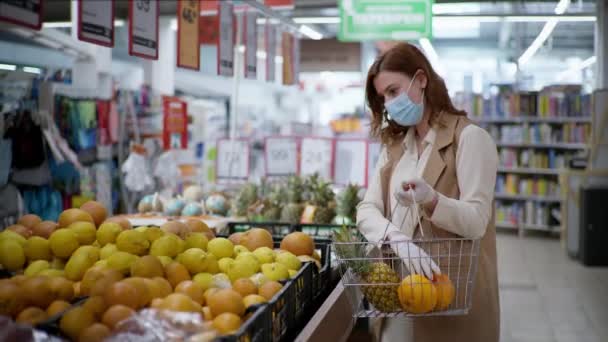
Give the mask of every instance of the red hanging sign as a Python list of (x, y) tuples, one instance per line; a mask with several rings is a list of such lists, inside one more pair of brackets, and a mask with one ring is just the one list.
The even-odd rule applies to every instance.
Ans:
[(38, 30), (42, 29), (42, 15), (44, 0), (23, 0), (21, 1), (4, 1), (0, 2), (0, 21), (10, 22), (11, 23), (33, 29)]
[(178, 0), (177, 13), (178, 22), (177, 47), (177, 66), (179, 67), (191, 69), (199, 71), (200, 67), (199, 27), (199, 1), (195, 0)]
[(89, 0), (78, 0), (78, 39), (84, 41), (103, 46), (110, 47), (114, 47), (114, 0), (103, 1)]
[(163, 146), (165, 150), (174, 149), (183, 149), (187, 148), (188, 134), (187, 127), (188, 123), (187, 108), (187, 103), (175, 97), (163, 96)]
[(134, 56), (156, 60), (158, 59), (159, 27), (159, 0), (133, 0), (129, 2), (129, 54)]

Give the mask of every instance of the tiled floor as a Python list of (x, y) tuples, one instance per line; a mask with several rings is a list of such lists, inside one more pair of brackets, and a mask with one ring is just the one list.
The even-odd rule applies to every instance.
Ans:
[(608, 341), (608, 268), (587, 268), (567, 256), (558, 239), (546, 237), (528, 236), (521, 238), (509, 233), (498, 233), (498, 257), (501, 309), (501, 342), (599, 342)]

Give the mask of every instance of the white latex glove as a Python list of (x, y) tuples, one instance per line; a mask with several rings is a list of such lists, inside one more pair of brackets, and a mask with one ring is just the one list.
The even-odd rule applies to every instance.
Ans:
[(424, 180), (421, 178), (415, 178), (402, 182), (402, 186), (395, 191), (394, 195), (398, 202), (400, 204), (406, 207), (410, 207), (415, 203), (422, 204), (426, 204), (432, 202), (436, 195), (436, 191)]
[(421, 274), (432, 280), (434, 274), (442, 274), (438, 266), (426, 252), (411, 241), (409, 237), (403, 233), (399, 232), (393, 232), (389, 235), (390, 245), (393, 250), (402, 261), (411, 274)]

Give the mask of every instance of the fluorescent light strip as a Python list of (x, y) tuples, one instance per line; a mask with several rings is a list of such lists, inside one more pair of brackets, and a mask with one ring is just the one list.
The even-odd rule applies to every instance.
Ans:
[[(47, 22), (43, 23), (43, 28), (69, 28), (73, 25), (71, 21), (67, 21), (65, 22)], [(117, 27), (121, 27), (125, 25), (125, 21), (120, 19), (116, 19), (114, 22), (114, 26)]]
[(16, 71), (16, 65), (6, 64), (0, 64), (0, 70)]
[(39, 68), (33, 67), (29, 67), (25, 66), (27, 67), (23, 67), (23, 71), (29, 73), (37, 74), (41, 74), (42, 70)]
[(299, 32), (308, 37), (314, 40), (321, 40), (323, 37), (323, 35), (317, 31), (306, 25), (302, 25), (299, 29)]
[(596, 56), (592, 56), (587, 59), (581, 62), (581, 63), (562, 72), (557, 75), (557, 79), (561, 81), (569, 75), (576, 72), (579, 72), (591, 66), (596, 63), (597, 59)]
[(436, 51), (428, 38), (421, 38), (420, 40), (419, 38), (419, 43), (429, 59), (431, 63), (438, 73), (443, 76), (444, 72), (443, 68), (440, 62), (439, 57)]
[(299, 17), (293, 18), (294, 22), (297, 24), (339, 24), (341, 20), (340, 17), (331, 17), (327, 16), (329, 17)]
[[(524, 53), (519, 57), (518, 61), (519, 67), (525, 65), (536, 53), (548, 38), (551, 34), (555, 28), (559, 20), (558, 18), (553, 18), (546, 22), (543, 28), (539, 34), (536, 38)], [(570, 4), (570, 0), (560, 0), (555, 9), (555, 13), (559, 15), (563, 14), (566, 10)]]

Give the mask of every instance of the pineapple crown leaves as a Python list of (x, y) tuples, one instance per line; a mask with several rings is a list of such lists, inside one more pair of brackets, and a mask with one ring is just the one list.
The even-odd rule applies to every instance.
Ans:
[(356, 213), (356, 208), (360, 200), (358, 194), (361, 187), (355, 184), (349, 184), (340, 194), (338, 198), (338, 202), (337, 211), (338, 215), (342, 215), (350, 218), (355, 221)]
[(359, 258), (365, 258), (365, 244), (360, 242), (366, 242), (364, 238), (355, 228), (351, 228), (346, 225), (341, 225), (343, 226), (333, 232), (333, 241), (339, 243), (336, 245), (336, 252), (340, 258), (344, 260), (347, 266), (351, 267), (356, 274), (365, 274), (370, 270), (371, 264), (370, 262)]
[(287, 182), (287, 200), (291, 203), (298, 203), (302, 202), (302, 196), (304, 189), (304, 183), (301, 177), (297, 176), (290, 176)]

